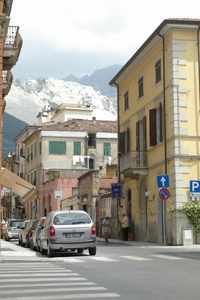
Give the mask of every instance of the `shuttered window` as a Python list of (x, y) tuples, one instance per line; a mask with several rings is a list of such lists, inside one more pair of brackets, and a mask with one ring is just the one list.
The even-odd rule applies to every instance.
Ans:
[(157, 132), (156, 128), (157, 124), (156, 119), (156, 109), (151, 109), (149, 112), (149, 121), (150, 125), (149, 123), (150, 135), (150, 146), (153, 146), (157, 144)]
[(120, 154), (125, 154), (125, 132), (120, 132), (119, 137), (119, 150)]
[(160, 127), (160, 142), (163, 142), (163, 113), (162, 104), (161, 102), (159, 107), (160, 121), (160, 125), (159, 123)]
[(144, 80), (143, 75), (138, 81), (138, 94), (139, 98), (143, 97), (144, 95)]
[(127, 91), (124, 96), (124, 109), (125, 111), (129, 109), (129, 95)]
[(81, 142), (74, 142), (74, 155), (81, 155)]
[(158, 60), (155, 65), (155, 81), (157, 84), (160, 80), (161, 82), (161, 76), (162, 78), (161, 71), (161, 60)]
[(66, 142), (62, 141), (50, 141), (49, 144), (49, 154), (58, 155), (65, 155), (66, 153)]
[(128, 127), (126, 134), (126, 142), (127, 150), (126, 148), (127, 152), (128, 154), (130, 151), (130, 146), (131, 142), (130, 138), (131, 138), (130, 134), (130, 130)]
[(139, 152), (140, 150), (140, 123), (138, 120), (136, 123), (136, 151)]
[(147, 140), (146, 125), (146, 116), (145, 116), (142, 121), (143, 123), (143, 135), (144, 139), (143, 144), (144, 149), (142, 150), (146, 151), (147, 149)]
[(104, 156), (111, 156), (111, 144), (109, 143), (104, 143)]

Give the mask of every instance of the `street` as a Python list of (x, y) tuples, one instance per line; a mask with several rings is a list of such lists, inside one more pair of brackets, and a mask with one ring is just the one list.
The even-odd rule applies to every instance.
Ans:
[(17, 246), (12, 242), (1, 241), (0, 270), (0, 299), (25, 299), (29, 300), (42, 299), (50, 299), (54, 300), (61, 299), (103, 299), (144, 300), (178, 300), (199, 299), (200, 248), (196, 246), (188, 247), (166, 247), (152, 244), (142, 243), (111, 243), (105, 246), (104, 242), (99, 242), (97, 255), (93, 257), (89, 256), (86, 251), (83, 255), (60, 255), (54, 258), (48, 258), (30, 250)]

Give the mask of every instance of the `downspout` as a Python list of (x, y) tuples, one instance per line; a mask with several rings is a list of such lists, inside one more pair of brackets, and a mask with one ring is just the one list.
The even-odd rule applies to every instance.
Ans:
[(119, 86), (116, 82), (117, 92), (117, 119), (118, 135), (118, 183), (121, 183), (121, 175), (120, 160), (120, 146), (119, 142), (120, 143), (119, 139), (120, 129), (120, 120), (119, 105)]
[[(162, 72), (163, 78), (163, 133), (164, 151), (164, 172), (166, 176), (168, 172), (167, 159), (167, 137), (166, 118), (166, 88), (165, 65), (165, 39), (163, 35), (159, 33), (158, 35), (162, 40), (162, 56), (163, 74)], [(163, 244), (166, 244), (167, 243), (166, 234), (167, 236), (166, 225), (166, 201), (164, 200), (162, 200), (162, 240)]]
[[(120, 120), (119, 103), (119, 84), (115, 83), (115, 85), (117, 89), (117, 120), (118, 136), (118, 182), (120, 185), (121, 181), (121, 176), (120, 159), (120, 143), (119, 139), (120, 133), (119, 135), (120, 131)], [(119, 196), (117, 199), (117, 218), (118, 232), (120, 229), (119, 224), (120, 226), (119, 211), (119, 207), (121, 207), (121, 201)]]

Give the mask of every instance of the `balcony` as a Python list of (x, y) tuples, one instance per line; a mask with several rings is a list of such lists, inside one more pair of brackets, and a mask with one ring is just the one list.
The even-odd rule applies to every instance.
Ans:
[(9, 92), (12, 84), (13, 78), (13, 76), (11, 71), (4, 71), (2, 72), (3, 82), (3, 94), (4, 98)]
[(11, 13), (13, 2), (13, 0), (4, 0), (3, 7), (3, 14), (9, 17)]
[(72, 165), (73, 167), (82, 168), (88, 168), (88, 158), (87, 156), (79, 155), (74, 155), (73, 158)]
[(144, 176), (148, 174), (147, 151), (140, 152), (142, 151), (138, 152), (131, 152), (124, 155), (120, 157), (120, 170), (125, 176), (130, 177)]
[(5, 70), (9, 70), (16, 64), (22, 47), (23, 41), (19, 33), (19, 27), (17, 26), (9, 26), (8, 29), (7, 36), (5, 41), (4, 50), (4, 66), (3, 66)]

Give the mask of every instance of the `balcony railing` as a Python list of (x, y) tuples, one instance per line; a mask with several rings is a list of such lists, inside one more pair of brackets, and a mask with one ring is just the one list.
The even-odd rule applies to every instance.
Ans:
[(10, 16), (12, 8), (13, 0), (4, 0), (4, 10), (3, 11), (6, 16)]
[(148, 166), (147, 159), (147, 151), (140, 151), (138, 152), (130, 152), (125, 154), (120, 157), (120, 168), (121, 172), (124, 172), (129, 170), (134, 175), (146, 175)]
[(8, 49), (16, 48), (18, 47), (17, 38), (17, 37), (19, 33), (19, 26), (9, 26), (8, 29), (7, 36), (5, 42), (5, 48)]

